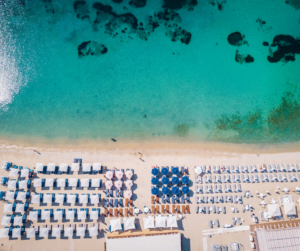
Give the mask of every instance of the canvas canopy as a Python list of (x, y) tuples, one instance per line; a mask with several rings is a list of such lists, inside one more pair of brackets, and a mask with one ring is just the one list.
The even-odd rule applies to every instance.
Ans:
[(19, 189), (26, 189), (27, 187), (27, 180), (23, 180), (19, 181)]
[(10, 172), (9, 173), (9, 177), (18, 177), (18, 174), (19, 170), (15, 168), (11, 168)]
[(54, 179), (50, 178), (47, 178), (45, 182), (45, 187), (53, 187)]
[(68, 168), (68, 164), (64, 163), (61, 163), (59, 167), (59, 171), (62, 172), (67, 172)]
[(76, 199), (75, 195), (73, 194), (69, 194), (67, 198), (67, 203), (75, 203)]
[(74, 211), (73, 210), (71, 211), (67, 210), (69, 211), (66, 211), (66, 219), (70, 220), (74, 219)]
[(15, 189), (16, 187), (16, 180), (9, 180), (8, 183), (7, 188), (10, 189)]
[(268, 204), (267, 206), (269, 215), (272, 217), (274, 217), (281, 216), (281, 212), (278, 204)]
[(293, 202), (287, 202), (285, 203), (284, 204), (284, 210), (286, 215), (294, 215), (296, 214), (296, 210), (295, 203)]
[(15, 212), (18, 213), (23, 213), (24, 211), (24, 206), (26, 205), (18, 203), (16, 206)]
[(156, 216), (155, 219), (155, 226), (158, 228), (162, 228), (160, 227), (165, 228), (166, 226), (166, 217), (162, 216)]
[(29, 214), (29, 220), (33, 221), (36, 220), (37, 220), (37, 211), (30, 211)]
[(43, 199), (43, 203), (51, 203), (52, 201), (52, 195), (50, 194), (44, 194)]
[(112, 232), (117, 231), (122, 229), (120, 219), (113, 219), (115, 220), (110, 220), (111, 230)]
[(178, 228), (176, 216), (171, 215), (167, 217), (166, 216), (167, 222), (167, 228), (173, 227)]
[(47, 170), (47, 171), (52, 172), (56, 171), (55, 170), (55, 168), (56, 164), (54, 163), (48, 163)]
[(135, 223), (134, 225), (135, 219), (136, 218), (132, 217), (130, 218), (123, 218), (124, 227), (124, 231), (125, 230), (135, 229)]
[(73, 228), (71, 227), (66, 227), (64, 230), (64, 235), (67, 237), (72, 237), (73, 235)]
[(93, 170), (98, 171), (102, 170), (101, 169), (101, 163), (93, 163)]
[(87, 194), (81, 194), (79, 198), (80, 203), (88, 203), (88, 198)]
[(32, 228), (27, 228), (26, 231), (26, 237), (29, 238), (35, 237), (35, 230), (32, 226)]
[(98, 229), (95, 227), (90, 227), (89, 230), (89, 235), (92, 236), (97, 236), (98, 234)]
[(86, 228), (82, 227), (78, 227), (76, 233), (77, 236), (85, 236), (85, 234)]
[(31, 202), (32, 204), (37, 203), (41, 202), (40, 201), (40, 195), (39, 194), (35, 194), (31, 196)]
[(62, 218), (62, 211), (55, 211), (54, 214), (54, 220), (61, 220)]
[(7, 228), (3, 228), (5, 229), (0, 229), (0, 238), (4, 238), (8, 237), (8, 233), (9, 229)]
[(92, 179), (92, 187), (96, 187), (94, 188), (100, 187), (100, 179)]
[(41, 181), (43, 180), (39, 179), (34, 179), (34, 187), (41, 187)]
[(4, 204), (4, 213), (11, 213), (12, 211), (12, 204)]
[(14, 218), (13, 226), (18, 226), (22, 225), (22, 217), (20, 216), (18, 216)]
[(49, 231), (49, 230), (50, 229), (41, 227), (39, 233), (39, 237), (48, 237)]
[(69, 180), (69, 186), (72, 187), (77, 187), (78, 181), (78, 179), (72, 178), (70, 179)]
[(60, 237), (61, 235), (61, 228), (55, 227), (52, 229), (52, 236), (55, 237)]
[(65, 179), (57, 179), (57, 187), (65, 187), (66, 182)]
[(81, 179), (81, 187), (89, 187), (89, 179)]
[(92, 220), (97, 219), (98, 219), (98, 211), (91, 211), (90, 214), (90, 219), (94, 219)]
[(63, 203), (64, 201), (65, 196), (62, 194), (56, 194), (55, 198), (55, 202), (58, 203)]
[(5, 196), (5, 200), (14, 200), (14, 194), (16, 193), (12, 192), (6, 192)]
[(20, 177), (25, 178), (29, 176), (29, 169), (23, 169), (22, 168)]
[(17, 196), (16, 199), (16, 200), (21, 201), (25, 200), (26, 194), (25, 192), (21, 192), (19, 191)]
[(91, 170), (91, 163), (83, 163), (82, 171), (83, 170), (85, 172), (90, 172)]
[(14, 228), (12, 232), (12, 238), (16, 238), (20, 237), (20, 233), (21, 229), (19, 228)]
[(150, 217), (143, 218), (144, 225), (144, 229), (154, 228), (154, 217), (152, 216), (148, 216)]
[(99, 197), (96, 193), (95, 195), (91, 195), (91, 198), (90, 199), (92, 204), (96, 204), (99, 203)]
[(36, 166), (36, 170), (39, 171), (43, 171), (44, 165), (44, 163), (37, 163)]
[(71, 171), (79, 171), (79, 163), (72, 163), (71, 167)]
[(87, 219), (86, 218), (86, 211), (79, 211), (78, 214), (78, 219), (83, 220)]

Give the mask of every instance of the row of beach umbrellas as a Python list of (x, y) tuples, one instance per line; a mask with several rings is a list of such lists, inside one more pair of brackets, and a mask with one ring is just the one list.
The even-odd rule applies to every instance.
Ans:
[[(177, 186), (173, 186), (171, 190), (172, 194), (176, 195), (179, 194), (180, 190)], [(156, 196), (157, 195), (159, 194), (159, 189), (157, 187), (153, 187), (151, 190), (152, 194)], [(165, 186), (162, 189), (162, 193), (166, 195), (168, 195), (170, 192), (170, 188), (169, 188)], [(183, 186), (181, 190), (183, 194), (187, 194), (189, 193), (189, 189), (188, 186)]]
[[(123, 185), (122, 181), (121, 180), (117, 180), (114, 182), (111, 180), (107, 180), (105, 183), (105, 185), (107, 189), (111, 189), (113, 185), (117, 188), (120, 189)], [(124, 183), (127, 188), (128, 189), (132, 189), (130, 188), (134, 185), (133, 184), (132, 180), (126, 180)]]
[[(118, 179), (122, 179), (124, 174), (121, 170), (117, 170), (119, 171), (116, 171), (115, 175)], [(131, 170), (127, 170), (125, 173), (126, 177), (129, 179), (131, 179), (133, 175), (132, 171)], [(106, 178), (108, 179), (112, 179), (113, 177), (113, 172), (111, 171), (107, 171), (105, 175)]]
[[(172, 180), (172, 184), (177, 185), (179, 184), (180, 180), (177, 176), (173, 176), (171, 182)], [(181, 180), (182, 184), (183, 184), (187, 185), (189, 182), (189, 178), (187, 176), (183, 176)], [(162, 179), (162, 183), (165, 185), (168, 185), (170, 181), (168, 177), (164, 176)], [(159, 181), (160, 180), (156, 177), (152, 177), (151, 182), (154, 185), (158, 185)]]
[[(153, 167), (151, 172), (153, 176), (157, 176), (159, 173), (159, 169), (157, 167)], [(179, 173), (179, 168), (177, 167), (172, 167), (172, 170), (171, 171), (173, 175), (178, 175)], [(168, 168), (164, 167), (161, 170), (162, 175), (164, 176), (168, 175), (169, 172)]]

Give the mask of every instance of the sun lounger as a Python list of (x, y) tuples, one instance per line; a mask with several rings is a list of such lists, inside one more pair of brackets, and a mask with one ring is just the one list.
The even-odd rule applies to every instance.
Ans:
[(296, 172), (296, 169), (295, 164), (290, 164), (290, 172)]
[(194, 190), (196, 194), (199, 194), (198, 185), (194, 185)]
[(231, 184), (227, 184), (227, 192), (232, 192)]
[(199, 211), (199, 206), (195, 206), (194, 209), (195, 209), (195, 213), (198, 213)]
[(133, 216), (133, 208), (130, 208), (129, 211), (131, 216)]
[(151, 203), (154, 204), (155, 204), (154, 198), (155, 198), (152, 194), (151, 199)]
[[(155, 201), (158, 205), (159, 201), (159, 197), (158, 194), (155, 198)], [(132, 198), (130, 198), (129, 202), (132, 207), (133, 200), (132, 202)]]
[(175, 201), (175, 195), (172, 195), (172, 204), (173, 204), (177, 203)]
[(236, 225), (236, 222), (235, 217), (232, 217), (232, 225)]
[(298, 181), (295, 173), (293, 173), (292, 176), (293, 181), (296, 182)]
[(210, 207), (208, 206), (206, 206), (206, 213), (209, 214), (210, 214)]
[(225, 175), (222, 175), (222, 183), (226, 183), (225, 179)]
[(207, 195), (208, 192), (207, 189), (207, 185), (204, 185), (204, 191)]
[(237, 221), (237, 224), (241, 225), (242, 223), (240, 220), (240, 218), (237, 218), (236, 223)]
[(274, 181), (272, 174), (269, 174), (269, 179), (271, 182), (275, 182)]
[(172, 214), (175, 214), (175, 205), (172, 205)]
[(232, 195), (228, 195), (230, 196), (227, 196), (227, 201), (231, 203), (233, 202)]
[(169, 207), (169, 205), (166, 205), (166, 213), (169, 213), (170, 212)]
[(244, 173), (244, 167), (243, 166), (239, 166), (240, 172), (243, 173)]
[(212, 179), (213, 183), (217, 183), (216, 176), (214, 175), (213, 174)]
[(216, 211), (216, 207), (214, 205), (210, 208), (212, 208), (212, 211), (215, 215)]
[(198, 183), (197, 178), (197, 176), (194, 176), (194, 183), (197, 184)]
[(127, 208), (125, 208), (125, 214), (128, 218), (129, 216), (129, 209)]
[(218, 193), (217, 185), (213, 185), (213, 189), (214, 193)]
[(208, 203), (208, 196), (204, 196), (204, 203)]
[(238, 202), (241, 204), (243, 204), (242, 197), (240, 194), (238, 197)]
[(184, 204), (185, 202), (185, 198), (183, 194), (181, 197), (181, 203)]
[(218, 203), (218, 196), (216, 194), (214, 197), (214, 202), (217, 203)]
[(224, 203), (224, 196), (222, 195), (221, 194), (218, 198), (218, 202), (220, 203)]
[(220, 207), (218, 206), (216, 206), (216, 213), (219, 214), (220, 214)]
[(161, 205), (161, 213), (165, 213), (165, 205)]
[(226, 214), (226, 207), (225, 206), (221, 206), (220, 208), (223, 214)]
[(233, 165), (231, 167), (231, 173), (235, 173), (235, 169)]
[(118, 215), (119, 213), (117, 208), (115, 208), (114, 211), (114, 216), (117, 217), (118, 217)]
[(250, 181), (251, 183), (255, 183), (255, 180), (253, 175), (250, 175)]
[(240, 175), (238, 174), (237, 173), (235, 181), (238, 183), (242, 182), (241, 181)]
[(254, 172), (253, 169), (252, 165), (248, 165), (248, 167), (249, 173), (253, 173)]
[(239, 184), (237, 184), (237, 190), (238, 192), (242, 192), (241, 185)]
[[(221, 176), (221, 175), (217, 175), (217, 179), (216, 177), (217, 183), (222, 183)], [(222, 175), (222, 176), (223, 176), (224, 175)]]
[(226, 184), (223, 184), (223, 189), (226, 194), (227, 192), (227, 188)]
[(268, 164), (267, 167), (268, 172), (271, 173), (272, 173), (272, 168), (270, 164)]
[(222, 184), (218, 185), (218, 192), (221, 193), (222, 193), (222, 185), (220, 185)]
[(210, 203), (214, 203), (214, 197), (212, 196), (210, 196), (209, 201)]
[(259, 179), (257, 174), (255, 174), (254, 177), (256, 182), (259, 183)]
[(203, 194), (203, 185), (199, 185), (198, 188), (199, 193)]
[(245, 178), (243, 174), (241, 174), (241, 179), (244, 184), (246, 182)]
[(111, 207), (109, 210), (109, 216), (113, 217), (111, 216), (113, 216), (113, 209)]
[(236, 192), (236, 185), (234, 184), (232, 184), (232, 191), (235, 192)]
[(237, 196), (237, 195), (234, 195), (233, 197), (234, 199), (233, 200), (236, 205), (238, 203)]
[(201, 213), (205, 213), (204, 214), (206, 213), (206, 208), (207, 207), (203, 206), (201, 208)]
[(159, 205), (156, 205), (156, 213), (160, 213), (159, 209)]
[(264, 174), (260, 174), (260, 178), (262, 182), (265, 182), (263, 175)]
[(119, 216), (122, 217), (123, 217), (123, 209), (121, 208), (119, 208)]
[(300, 165), (299, 164), (295, 164), (296, 171), (299, 172), (300, 172)]
[(300, 173), (297, 173), (298, 181), (300, 181)]
[(194, 201), (197, 205), (199, 201), (199, 197), (197, 196), (194, 197)]
[(232, 182), (235, 183), (236, 181), (235, 175), (233, 174), (232, 173), (231, 178)]
[(177, 205), (175, 210), (177, 213), (178, 215), (180, 212), (180, 205)]
[(213, 193), (212, 185), (209, 185), (209, 189), (210, 193)]

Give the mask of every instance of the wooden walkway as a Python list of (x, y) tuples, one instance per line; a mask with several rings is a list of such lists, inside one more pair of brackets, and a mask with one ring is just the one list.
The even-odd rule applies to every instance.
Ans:
[(177, 230), (167, 229), (159, 229), (161, 230), (155, 229), (146, 229), (142, 230), (138, 230), (122, 231), (118, 231), (111, 233), (107, 233), (107, 237), (108, 239), (113, 238), (118, 238), (131, 237), (146, 236), (170, 234), (179, 233), (179, 231)]

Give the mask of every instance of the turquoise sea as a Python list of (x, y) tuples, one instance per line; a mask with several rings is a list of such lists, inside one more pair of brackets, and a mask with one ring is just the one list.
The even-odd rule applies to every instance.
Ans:
[[(187, 139), (252, 143), (292, 142), (300, 140), (300, 54), (300, 3), (296, 0), (285, 1), (237, 0), (130, 0), (73, 1), (67, 0), (0, 0), (0, 137), (35, 136), (50, 139), (65, 137), (71, 139), (147, 138), (170, 136)], [(229, 44), (228, 35), (236, 33), (233, 37), (236, 45)], [(247, 54), (255, 61), (246, 63)], [(281, 34), (286, 36), (280, 37), (273, 43), (273, 39)], [(267, 56), (276, 61), (271, 63)]]

